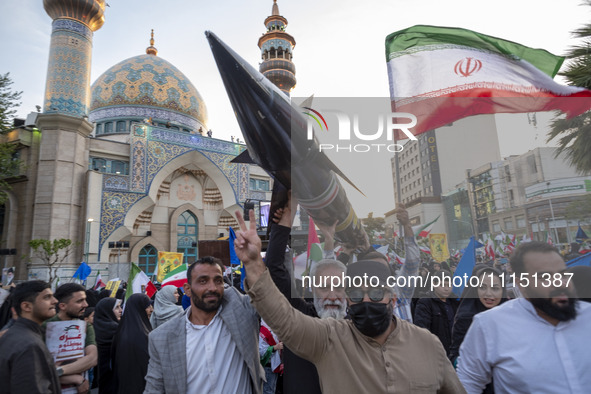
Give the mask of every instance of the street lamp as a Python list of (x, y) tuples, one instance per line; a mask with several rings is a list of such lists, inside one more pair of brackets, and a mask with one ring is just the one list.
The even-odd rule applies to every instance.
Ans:
[(89, 218), (87, 219), (86, 230), (85, 250), (85, 261), (88, 265), (89, 252), (90, 234), (90, 228), (91, 224), (94, 220), (93, 218)]

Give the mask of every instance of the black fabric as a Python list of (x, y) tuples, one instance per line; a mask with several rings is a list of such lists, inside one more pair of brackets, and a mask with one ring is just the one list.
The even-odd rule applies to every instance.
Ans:
[[(420, 327), (428, 329), (431, 333), (435, 335), (439, 338), (445, 349), (447, 354), (450, 352), (453, 320), (448, 317), (449, 315), (446, 309), (446, 303), (441, 300), (433, 294), (430, 298), (426, 298), (420, 299), (417, 303), (413, 320), (414, 324)], [(453, 311), (454, 316), (460, 303), (456, 299), (448, 298), (447, 303)]]
[(0, 383), (0, 394), (36, 394), (61, 393), (60, 386), (52, 356), (47, 349), (42, 336), (42, 328), (34, 321), (21, 317), (15, 321), (14, 325), (0, 338)]
[(117, 330), (119, 326), (119, 322), (114, 314), (113, 309), (118, 300), (114, 298), (103, 298), (98, 303), (95, 309), (94, 326), (97, 345), (98, 357), (98, 379), (99, 394), (109, 394), (115, 392), (110, 356), (112, 342)]
[[(275, 284), (281, 292), (290, 302), (293, 307), (306, 315), (314, 317), (318, 317), (313, 303), (305, 300), (299, 297), (292, 297), (291, 277), (284, 263), (286, 246), (288, 242), (291, 229), (277, 224), (272, 224), (265, 263)], [(298, 394), (302, 393), (311, 394), (319, 394), (322, 392), (320, 388), (318, 373), (314, 364), (296, 355), (288, 348), (284, 346), (283, 357), (284, 366), (283, 385), (283, 394)], [(288, 259), (290, 263), (292, 259)]]
[(116, 393), (125, 394), (142, 394), (145, 387), (145, 377), (147, 373), (149, 359), (148, 346), (148, 334), (152, 330), (146, 310), (151, 304), (149, 297), (144, 294), (132, 294), (127, 301), (119, 327), (115, 335), (111, 349), (111, 358), (114, 382), (116, 389)]

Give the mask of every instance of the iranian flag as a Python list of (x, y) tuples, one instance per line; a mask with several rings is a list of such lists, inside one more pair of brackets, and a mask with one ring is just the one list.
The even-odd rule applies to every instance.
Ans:
[(420, 251), (427, 254), (431, 254), (431, 251), (429, 247), (425, 246), (423, 246), (419, 245), (419, 247)]
[(131, 263), (130, 275), (129, 275), (127, 291), (126, 292), (126, 300), (133, 294), (139, 293), (143, 293), (151, 298), (155, 294), (157, 290), (155, 286), (149, 279), (145, 272), (140, 269), (135, 263)]
[(493, 259), (495, 258), (495, 249), (494, 240), (493, 242), (492, 238), (488, 238), (485, 248), (486, 255), (490, 258)]
[(423, 225), (413, 226), (412, 229), (415, 235), (415, 237), (427, 237), (432, 230), (436, 221), (439, 219), (440, 215), (437, 218), (432, 221), (428, 223)]
[[(409, 130), (415, 135), (443, 126), (462, 118), (478, 114), (534, 112), (539, 111), (562, 110), (569, 117), (576, 116), (591, 108), (591, 91), (581, 88), (557, 84), (553, 79), (564, 61), (563, 57), (556, 56), (542, 49), (533, 49), (517, 43), (459, 28), (418, 25), (390, 34), (386, 39), (386, 56), (390, 85), (390, 94), (394, 111), (410, 113), (417, 117), (417, 124)], [(398, 131), (396, 140), (410, 138)]]
[(162, 287), (169, 285), (172, 285), (176, 287), (180, 287), (184, 285), (184, 283), (188, 283), (187, 274), (187, 264), (183, 264), (178, 267), (172, 271), (167, 274), (166, 275), (161, 284)]
[(99, 290), (106, 287), (106, 284), (102, 281), (102, 277), (99, 270), (95, 280), (95, 284), (93, 287), (94, 290)]

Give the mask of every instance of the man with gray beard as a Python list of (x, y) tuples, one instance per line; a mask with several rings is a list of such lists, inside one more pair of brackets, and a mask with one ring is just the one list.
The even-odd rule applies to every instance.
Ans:
[[(289, 200), (285, 207), (277, 210), (271, 228), (265, 263), (275, 284), (281, 292), (290, 302), (293, 307), (306, 315), (316, 317), (342, 319), (346, 316), (347, 305), (344, 287), (330, 289), (331, 276), (337, 276), (341, 278), (346, 271), (345, 265), (339, 261), (326, 259), (315, 264), (311, 269), (310, 276), (315, 279), (315, 283), (326, 283), (326, 286), (313, 286), (314, 302), (308, 302), (296, 293), (292, 295), (292, 280), (286, 264), (292, 264), (291, 257), (286, 251), (292, 224), (291, 204)], [(283, 360), (284, 364), (283, 387), (283, 393), (288, 394), (306, 393), (315, 394), (320, 394), (321, 392), (317, 370), (314, 364), (297, 356), (286, 347), (284, 347)], [(325, 233), (325, 237), (331, 235)]]

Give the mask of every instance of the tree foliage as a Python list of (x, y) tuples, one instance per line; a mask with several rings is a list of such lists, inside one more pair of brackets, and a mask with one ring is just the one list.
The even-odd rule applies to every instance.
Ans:
[(385, 220), (383, 217), (379, 217), (375, 218), (373, 215), (373, 212), (370, 212), (367, 218), (363, 219), (362, 220), (363, 225), (366, 232), (369, 237), (370, 244), (374, 244), (379, 234), (385, 232)]
[(72, 251), (73, 249), (73, 242), (69, 239), (56, 239), (52, 241), (44, 239), (35, 239), (30, 241), (29, 240), (29, 245), (34, 251), (34, 256), (40, 259), (49, 270), (49, 282), (51, 285), (57, 277), (57, 271), (62, 265)]
[[(564, 152), (569, 163), (580, 173), (586, 173), (591, 171), (591, 114), (588, 112), (569, 120), (557, 118), (552, 122), (552, 128), (547, 137), (547, 142), (557, 138), (558, 146), (557, 156)], [(569, 48), (566, 54), (568, 61), (566, 68), (559, 75), (563, 76), (570, 85), (591, 89), (591, 22), (571, 32), (574, 37), (580, 39), (580, 43)], [(585, 0), (582, 5), (591, 6), (591, 0)]]
[(582, 198), (571, 203), (567, 206), (566, 211), (566, 217), (571, 220), (583, 221), (587, 221), (591, 220), (591, 194), (585, 194)]
[(4, 133), (12, 129), (12, 121), (16, 113), (16, 108), (21, 104), (19, 100), (21, 99), (22, 92), (18, 91), (12, 91), (11, 86), (13, 83), (8, 72), (4, 74), (0, 74), (0, 133)]
[(4, 144), (0, 143), (0, 205), (4, 204), (8, 197), (7, 191), (10, 190), (10, 186), (5, 179), (18, 174), (19, 168), (22, 161), (15, 159), (14, 154), (16, 150), (16, 145)]

